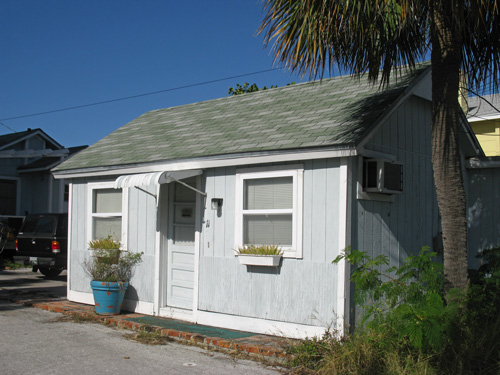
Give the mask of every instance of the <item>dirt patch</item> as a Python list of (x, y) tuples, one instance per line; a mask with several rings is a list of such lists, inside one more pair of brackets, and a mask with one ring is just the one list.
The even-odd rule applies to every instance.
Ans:
[(123, 336), (130, 340), (142, 343), (148, 345), (166, 345), (174, 340), (166, 336), (158, 334), (159, 333), (152, 332), (138, 331), (140, 332), (128, 333)]

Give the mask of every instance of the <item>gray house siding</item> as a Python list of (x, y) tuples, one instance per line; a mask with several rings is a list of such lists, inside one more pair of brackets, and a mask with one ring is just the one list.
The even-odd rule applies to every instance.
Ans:
[(481, 264), (481, 260), (476, 257), (480, 251), (500, 246), (500, 168), (476, 168), (468, 170), (468, 259), (470, 268), (477, 269)]
[[(283, 258), (281, 267), (269, 270), (256, 267), (240, 265), (234, 254), (235, 182), (236, 167), (209, 169), (205, 173), (205, 183), (207, 195), (207, 208), (205, 212), (201, 249), (199, 280), (199, 310), (249, 317), (320, 326), (325, 326), (334, 321), (337, 298), (337, 266), (330, 263), (339, 253), (338, 238), (339, 219), (340, 159), (321, 159), (299, 163), (304, 167), (303, 198), (302, 259)], [(221, 215), (209, 207), (211, 198), (224, 198)], [(211, 222), (207, 228), (207, 221)]]
[[(431, 158), (431, 103), (415, 96), (403, 104), (388, 120), (366, 146), (367, 149), (394, 155), (397, 161), (403, 163), (403, 194), (392, 194), (393, 202), (357, 199), (352, 212), (355, 228), (352, 245), (359, 250), (366, 251), (373, 257), (383, 253), (389, 255), (391, 265), (398, 265), (409, 255), (417, 253), (424, 246), (432, 247), (434, 238), (439, 231), (437, 206), (434, 188)], [(357, 162), (355, 163), (355, 173), (359, 174)], [(354, 185), (352, 193), (356, 195), (356, 189)]]
[[(392, 194), (392, 202), (380, 201), (375, 199), (353, 199), (352, 212), (352, 248), (366, 252), (371, 258), (385, 253), (389, 258), (390, 266), (399, 266), (403, 260), (410, 255), (417, 254), (423, 246), (433, 247), (433, 242), (439, 231), (439, 217), (434, 188), (431, 154), (431, 103), (414, 95), (399, 107), (386, 121), (366, 146), (367, 149), (393, 155), (403, 164), (403, 192), (399, 194)], [(353, 180), (361, 182), (360, 163), (353, 163)], [(349, 319), (353, 325), (359, 317), (359, 310)], [(358, 188), (354, 183), (351, 192), (356, 198)], [(439, 253), (442, 249), (435, 249)], [(351, 312), (353, 307), (351, 300)]]
[[(143, 260), (137, 267), (133, 278), (127, 291), (126, 299), (145, 302), (153, 302), (154, 284), (155, 237), (156, 229), (156, 206), (155, 199), (149, 195), (131, 187), (128, 193), (127, 249), (144, 253)], [(87, 220), (89, 213), (87, 212), (88, 182), (98, 182), (103, 180), (94, 179), (90, 180), (74, 180), (72, 186), (71, 213), (71, 235), (69, 247), (71, 253), (70, 258), (70, 269), (69, 278), (70, 290), (80, 292), (91, 293), (90, 284), (90, 279), (85, 273), (82, 267), (83, 261), (89, 256), (87, 228)], [(148, 189), (154, 194), (154, 188)]]
[[(132, 251), (143, 252), (142, 262), (136, 267), (130, 288), (127, 291), (126, 298), (138, 301), (153, 303), (154, 299), (154, 274), (156, 235), (156, 199), (150, 195), (135, 188), (129, 188), (128, 197), (128, 239), (127, 248)], [(151, 193), (156, 194), (154, 185), (153, 187), (142, 187)]]
[(70, 192), (71, 196), (70, 207), (71, 217), (69, 230), (71, 235), (68, 245), (68, 249), (70, 253), (68, 279), (69, 289), (73, 291), (84, 292), (91, 292), (90, 288), (89, 279), (86, 275), (82, 267), (83, 262), (89, 254), (87, 243), (87, 186), (86, 182), (77, 181), (73, 181)]
[(24, 163), (23, 159), (17, 158), (19, 159), (10, 159), (4, 158), (6, 159), (0, 159), (0, 177), (18, 177), (18, 175), (17, 168), (23, 165), (24, 165)]
[[(24, 215), (28, 213), (67, 212), (67, 205), (64, 201), (64, 180), (56, 181), (49, 171), (50, 166), (62, 160), (62, 156), (46, 157), (23, 157), (23, 155), (10, 155), (0, 159), (0, 182), (9, 187), (9, 191), (3, 191), (3, 202), (0, 202), (0, 214), (13, 215)], [(63, 147), (48, 139), (49, 137), (39, 129), (0, 136), (0, 152), (9, 151), (39, 151), (43, 150), (58, 151)], [(15, 181), (15, 194), (10, 189), (12, 185), (11, 181)], [(5, 201), (11, 201), (7, 205)], [(16, 201), (14, 206), (12, 201)]]

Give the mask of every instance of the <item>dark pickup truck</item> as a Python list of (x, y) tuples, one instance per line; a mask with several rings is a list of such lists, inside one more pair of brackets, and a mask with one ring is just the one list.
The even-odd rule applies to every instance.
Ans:
[(12, 261), (15, 254), (15, 250), (16, 246), (15, 239), (16, 239), (24, 218), (24, 216), (12, 216), (0, 215), (0, 263), (2, 259)]
[(67, 246), (68, 214), (31, 214), (25, 218), (17, 236), (15, 261), (33, 265), (33, 272), (39, 271), (47, 277), (55, 277), (61, 273), (67, 266)]

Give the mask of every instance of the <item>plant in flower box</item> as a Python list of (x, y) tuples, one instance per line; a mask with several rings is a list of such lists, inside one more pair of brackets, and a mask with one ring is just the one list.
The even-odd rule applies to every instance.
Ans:
[(236, 250), (240, 264), (262, 266), (268, 266), (275, 267), (279, 266), (281, 257), (283, 256), (282, 250), (276, 245), (256, 245), (251, 244), (240, 247)]
[(141, 262), (143, 253), (131, 252), (121, 249), (121, 245), (119, 241), (113, 240), (110, 236), (104, 239), (99, 239), (89, 242), (89, 247), (92, 252), (91, 256), (83, 262), (84, 269), (91, 279), (91, 287), (93, 291), (96, 309), (97, 314), (119, 314), (126, 290), (132, 277), (135, 266)]

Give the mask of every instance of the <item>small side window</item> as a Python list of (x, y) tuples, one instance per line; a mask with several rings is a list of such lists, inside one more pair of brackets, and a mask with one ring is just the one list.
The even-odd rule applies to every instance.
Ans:
[(95, 185), (90, 185), (89, 204), (89, 225), (90, 233), (89, 240), (105, 238), (109, 236), (116, 240), (123, 242), (122, 235), (122, 221), (123, 216), (122, 209), (122, 200), (123, 196), (122, 189), (115, 189), (106, 184), (97, 184)]

